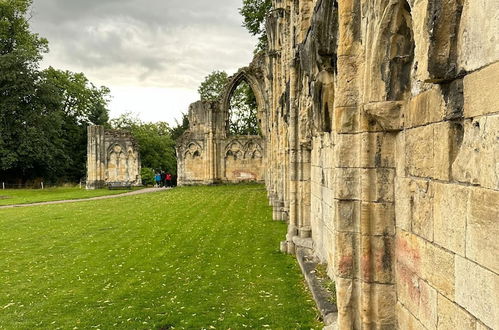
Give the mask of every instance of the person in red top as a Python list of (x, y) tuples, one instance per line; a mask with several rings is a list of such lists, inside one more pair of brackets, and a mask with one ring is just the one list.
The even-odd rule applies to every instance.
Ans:
[(171, 186), (172, 181), (171, 183), (172, 178), (171, 174), (167, 173), (166, 176), (166, 183), (167, 187), (171, 187), (172, 185)]

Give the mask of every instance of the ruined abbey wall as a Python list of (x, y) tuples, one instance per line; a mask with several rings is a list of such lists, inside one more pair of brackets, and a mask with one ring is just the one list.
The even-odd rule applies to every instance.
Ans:
[(233, 78), (227, 89), (226, 102), (199, 101), (191, 105), (189, 111), (189, 128), (177, 143), (178, 179), (178, 185), (249, 182), (263, 182), (265, 173), (265, 165), (264, 161), (265, 151), (264, 139), (260, 136), (232, 136), (227, 133), (229, 110), (230, 92), (237, 87), (237, 81), (247, 74), (241, 71), (240, 75)]
[(141, 167), (139, 149), (136, 142), (129, 132), (114, 130), (107, 130), (102, 126), (89, 126), (87, 130), (88, 135), (87, 150), (87, 189), (95, 189), (104, 187), (110, 183), (122, 185), (140, 186), (142, 184), (140, 175)]
[(274, 0), (272, 13), (267, 22), (270, 49), (261, 62), (268, 93), (267, 164), (266, 182), (275, 219), (288, 221), (288, 233), (282, 249), (292, 254), (299, 248), (308, 248), (328, 266), (329, 275), (337, 282), (338, 328), (346, 329), (499, 329), (499, 259), (498, 255), (499, 215), (499, 12), (499, 1), (388, 0), (382, 1), (347, 0)]
[[(338, 315), (333, 327), (342, 329), (499, 329), (499, 124), (499, 0), (272, 0), (273, 8), (267, 20), (269, 51), (256, 56), (252, 64), (237, 74), (220, 102), (195, 104), (190, 112), (191, 128), (178, 148), (180, 180), (186, 183), (209, 183), (228, 177), (222, 168), (238, 168), (225, 162), (232, 143), (225, 134), (227, 98), (238, 79), (247, 78), (257, 97), (262, 138), (253, 142), (261, 147), (263, 160), (257, 164), (249, 163), (247, 169), (263, 170), (274, 219), (288, 222), (288, 230), (280, 250), (292, 254), (305, 251), (327, 264), (328, 274), (336, 283)], [(238, 142), (229, 157), (244, 155), (244, 142)]]

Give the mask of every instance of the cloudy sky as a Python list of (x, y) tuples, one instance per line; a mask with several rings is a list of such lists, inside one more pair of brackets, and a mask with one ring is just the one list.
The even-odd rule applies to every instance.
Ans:
[(175, 118), (180, 118), (181, 112), (186, 112), (190, 103), (198, 100), (197, 88), (205, 76), (214, 70), (224, 70), (231, 74), (250, 62), (256, 40), (241, 26), (242, 18), (237, 11), (243, 0), (34, 0), (33, 13), (31, 24), (33, 30), (49, 40), (50, 53), (45, 56), (43, 67), (51, 66), (60, 69), (82, 72), (96, 85), (104, 85), (111, 88), (113, 99), (110, 105), (112, 118), (126, 112), (138, 113), (141, 119), (147, 121), (167, 121), (173, 124)]

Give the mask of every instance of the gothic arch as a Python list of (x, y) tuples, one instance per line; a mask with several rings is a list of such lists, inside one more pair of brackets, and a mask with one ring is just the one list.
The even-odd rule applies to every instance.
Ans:
[(184, 159), (187, 159), (187, 156), (190, 156), (190, 158), (196, 158), (201, 157), (203, 152), (203, 147), (202, 149), (201, 145), (196, 142), (191, 142), (186, 146), (184, 154)]
[(221, 99), (221, 108), (224, 118), (225, 126), (227, 131), (230, 113), (230, 102), (233, 94), (237, 87), (244, 81), (250, 86), (256, 98), (257, 106), (257, 119), (261, 134), (264, 135), (266, 127), (266, 113), (267, 115), (266, 98), (263, 89), (261, 86), (260, 81), (264, 77), (260, 72), (257, 76), (250, 67), (246, 67), (239, 70), (230, 80), (229, 84), (226, 86)]
[(415, 44), (412, 15), (412, 10), (407, 0), (399, 0), (397, 1), (392, 1), (386, 6), (380, 5), (374, 10), (378, 16), (378, 22), (372, 29), (372, 43), (370, 60), (371, 64), (367, 66), (371, 71), (369, 75), (372, 79), (368, 84), (367, 88), (374, 92), (379, 98), (380, 92), (372, 86), (381, 86), (384, 90), (383, 99), (378, 99), (373, 95), (371, 95), (371, 101), (395, 101), (404, 100), (411, 89), (411, 77), (414, 64)]

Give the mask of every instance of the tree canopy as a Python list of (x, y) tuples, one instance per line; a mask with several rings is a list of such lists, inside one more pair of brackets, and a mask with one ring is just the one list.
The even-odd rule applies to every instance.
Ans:
[(78, 181), (85, 176), (86, 126), (92, 124), (105, 124), (108, 120), (107, 104), (110, 90), (104, 87), (97, 88), (81, 73), (75, 73), (49, 68), (40, 72), (39, 65), (44, 53), (48, 52), (48, 41), (29, 30), (29, 11), (32, 0), (9, 0), (0, 2), (0, 161), (0, 178), (4, 181), (22, 181), (39, 178), (51, 181)]
[(214, 101), (218, 100), (221, 96), (225, 87), (228, 83), (229, 79), (228, 74), (224, 71), (214, 71), (207, 76), (206, 76), (204, 80), (200, 85), (198, 89), (198, 92), (200, 95), (201, 100), (206, 101)]
[(110, 121), (111, 127), (115, 129), (127, 130), (132, 134), (139, 144), (140, 150), (142, 167), (146, 169), (148, 168), (156, 171), (163, 170), (171, 174), (176, 174), (177, 167), (176, 162), (175, 145), (175, 141), (172, 137), (172, 130), (167, 122), (146, 123), (142, 121), (135, 115), (131, 113), (126, 113), (117, 118)]
[(268, 44), (265, 26), (265, 22), (266, 18), (270, 12), (272, 5), (271, 0), (243, 0), (243, 6), (239, 9), (239, 13), (243, 16), (243, 26), (253, 35), (258, 37), (258, 43), (256, 47), (255, 52), (256, 52), (268, 49), (267, 42)]

